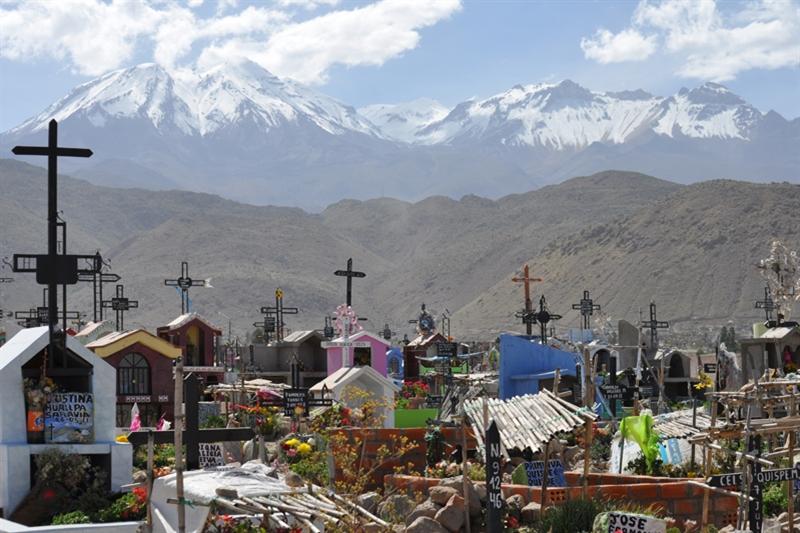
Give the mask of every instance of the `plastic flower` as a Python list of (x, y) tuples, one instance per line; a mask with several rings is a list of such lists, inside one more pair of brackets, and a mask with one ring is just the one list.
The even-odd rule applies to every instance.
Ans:
[(299, 455), (306, 455), (312, 451), (312, 446), (306, 443), (302, 443), (297, 446), (296, 450)]
[(129, 443), (128, 439), (126, 435), (120, 435), (115, 438), (115, 440), (116, 442), (121, 443)]
[(286, 441), (285, 444), (290, 447), (293, 448), (299, 445), (301, 443), (300, 442), (297, 438), (293, 438)]

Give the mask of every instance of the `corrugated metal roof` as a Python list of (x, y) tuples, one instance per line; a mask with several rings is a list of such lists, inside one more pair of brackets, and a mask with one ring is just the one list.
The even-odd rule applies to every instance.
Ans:
[(483, 430), (484, 426), (483, 405), (486, 400), (489, 421), (495, 421), (500, 433), (502, 450), (508, 457), (511, 450), (521, 454), (527, 447), (534, 453), (540, 452), (549, 440), (560, 432), (571, 432), (584, 425), (587, 419), (596, 420), (597, 416), (588, 409), (579, 407), (555, 396), (550, 390), (544, 390), (534, 395), (517, 396), (506, 400), (475, 398), (464, 400), (465, 413), (470, 420), (475, 435), (480, 445), (484, 443)]

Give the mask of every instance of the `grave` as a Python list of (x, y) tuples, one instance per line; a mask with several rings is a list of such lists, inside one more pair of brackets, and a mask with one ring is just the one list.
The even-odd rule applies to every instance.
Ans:
[[(56, 366), (47, 361), (45, 355), (49, 342), (49, 327), (38, 327), (22, 330), (0, 349), (0, 390), (3, 390), (3, 408), (0, 412), (0, 509), (3, 515), (9, 516), (31, 489), (33, 456), (55, 446), (64, 452), (89, 456), (93, 463), (109, 473), (110, 490), (119, 491), (123, 485), (131, 482), (132, 460), (131, 445), (115, 441), (116, 372), (113, 367), (97, 356), (72, 337), (65, 337), (65, 351)], [(43, 367), (58, 389), (44, 409), (37, 405), (26, 405), (23, 379), (39, 380)]]
[(568, 390), (574, 385), (578, 385), (576, 367), (578, 363), (578, 354), (560, 350), (532, 341), (528, 338), (511, 334), (501, 334), (500, 341), (499, 399), (507, 399), (521, 395), (538, 393), (542, 388), (552, 387), (556, 369), (560, 370), (561, 381), (559, 390)]
[[(324, 380), (314, 385), (308, 392), (314, 397), (321, 398), (323, 389), (327, 389), (330, 398), (339, 401), (347, 400), (346, 389), (352, 387), (367, 392), (371, 398), (384, 404), (383, 412), (378, 415), (383, 417), (385, 429), (394, 427), (394, 395), (401, 390), (394, 382), (370, 366), (356, 366), (354, 367), (344, 367), (340, 368)], [(353, 408), (359, 407), (359, 402), (348, 402), (347, 406)]]
[[(346, 357), (355, 366), (370, 366), (384, 377), (388, 375), (387, 352), (391, 347), (390, 343), (377, 334), (362, 330), (348, 337), (349, 348), (350, 352)], [(340, 336), (329, 342), (323, 342), (322, 347), (327, 351), (327, 371), (329, 376), (346, 366), (343, 360), (345, 356), (344, 351), (344, 338)]]

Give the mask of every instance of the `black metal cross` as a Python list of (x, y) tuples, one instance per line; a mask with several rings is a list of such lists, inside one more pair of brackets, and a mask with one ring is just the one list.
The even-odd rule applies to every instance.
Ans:
[[(51, 365), (57, 350), (65, 345), (65, 332), (56, 333), (57, 311), (57, 285), (77, 284), (77, 276), (79, 271), (78, 260), (88, 256), (65, 255), (57, 255), (57, 225), (58, 221), (57, 194), (57, 165), (58, 157), (76, 157), (87, 158), (92, 156), (92, 151), (88, 149), (58, 147), (58, 122), (54, 119), (49, 122), (47, 146), (15, 146), (11, 151), (16, 155), (46, 156), (48, 160), (48, 251), (46, 255), (14, 255), (14, 272), (36, 272), (37, 283), (47, 285), (49, 289), (48, 304), (49, 345), (51, 354), (49, 360)], [(89, 271), (94, 271), (100, 268), (94, 263)], [(66, 365), (66, 357), (62, 357), (62, 363)], [(35, 268), (31, 265), (35, 261)]]
[(755, 301), (755, 309), (763, 309), (765, 313), (765, 317), (767, 322), (772, 321), (772, 316), (773, 312), (777, 307), (771, 297), (771, 293), (768, 286), (764, 288), (764, 299), (760, 301)]
[(121, 332), (124, 328), (124, 313), (129, 310), (138, 307), (139, 302), (135, 300), (131, 300), (124, 296), (124, 286), (119, 283), (116, 287), (116, 295), (110, 300), (106, 300), (102, 302), (102, 308), (110, 308), (115, 312), (116, 326), (115, 330)]
[(580, 313), (582, 317), (582, 329), (586, 330), (590, 329), (590, 319), (595, 310), (600, 311), (602, 306), (594, 304), (592, 299), (590, 298), (590, 294), (588, 290), (583, 290), (583, 297), (578, 304), (572, 304), (572, 309), (580, 310)]
[(390, 341), (394, 333), (391, 329), (388, 323), (385, 323), (385, 325), (382, 331), (382, 336), (385, 340)]
[(168, 279), (163, 281), (166, 286), (178, 287), (181, 291), (181, 315), (186, 314), (189, 310), (189, 304), (188, 291), (190, 287), (197, 286), (208, 287), (208, 280), (197, 280), (189, 277), (188, 268), (188, 262), (184, 261), (181, 264), (181, 275), (176, 279)]
[(281, 288), (277, 288), (275, 292), (275, 307), (265, 306), (260, 308), (260, 312), (265, 316), (264, 324), (266, 333), (267, 329), (266, 327), (269, 315), (274, 314), (275, 316), (275, 323), (274, 328), (276, 341), (281, 342), (284, 337), (284, 328), (285, 324), (284, 319), (284, 314), (299, 314), (299, 309), (295, 307), (284, 307), (283, 302), (283, 298), (284, 294)]
[[(118, 283), (122, 277), (114, 273), (98, 271), (93, 273), (79, 274), (78, 281), (83, 282), (91, 282), (93, 289), (93, 321), (96, 322), (102, 321), (104, 317), (102, 302), (103, 302), (103, 285), (107, 283)], [(101, 268), (109, 265), (99, 255), (99, 250), (97, 253), (98, 259), (101, 263)]]
[[(47, 306), (48, 296), (48, 287), (42, 289), (43, 299), (43, 304), (35, 308), (32, 308), (27, 311), (18, 311), (14, 312), (14, 319), (18, 320), (18, 324), (26, 328), (43, 326), (48, 324), (49, 311)], [(64, 310), (57, 310), (57, 315), (56, 320), (61, 319), (65, 321), (68, 319), (76, 320), (80, 320), (81, 316), (80, 312), (74, 311), (65, 313)]]
[[(186, 447), (186, 460), (187, 470), (199, 470), (199, 443), (205, 443), (247, 441), (254, 437), (254, 432), (252, 428), (233, 428), (199, 429), (199, 407), (200, 395), (198, 378), (194, 373), (190, 373), (184, 379), (185, 425), (183, 432), (183, 441)], [(164, 431), (154, 431), (154, 443), (159, 444), (168, 444), (174, 442), (174, 429)], [(132, 445), (139, 446), (147, 443), (148, 431), (137, 431), (129, 434), (128, 439)]]
[(338, 270), (333, 273), (337, 276), (347, 277), (346, 304), (351, 307), (352, 303), (352, 278), (363, 278), (367, 276), (364, 272), (354, 271), (352, 267), (353, 263), (352, 257), (347, 260), (347, 270)]
[(326, 315), (325, 320), (325, 325), (323, 329), (323, 337), (329, 340), (334, 338), (335, 332), (332, 322), (332, 317)]
[(275, 316), (275, 311), (267, 307), (262, 307), (260, 312), (265, 316), (262, 322), (254, 322), (253, 326), (257, 328), (261, 328), (264, 333), (264, 343), (268, 344), (270, 340), (270, 333), (275, 332), (277, 327), (277, 320)]
[(557, 314), (551, 313), (548, 308), (545, 296), (542, 295), (539, 302), (539, 308), (538, 312), (532, 314), (531, 316), (535, 321), (539, 323), (540, 327), (541, 343), (547, 343), (547, 325), (550, 321), (562, 319), (562, 316)]
[(650, 329), (651, 345), (652, 354), (656, 352), (658, 345), (658, 329), (667, 329), (670, 327), (668, 322), (664, 321), (658, 321), (656, 314), (656, 305), (654, 301), (651, 301), (649, 308), (650, 317), (649, 321), (644, 321), (639, 325), (641, 327)]

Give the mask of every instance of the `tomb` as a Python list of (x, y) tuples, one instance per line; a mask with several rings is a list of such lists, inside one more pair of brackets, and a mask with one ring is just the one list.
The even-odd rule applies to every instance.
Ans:
[[(349, 360), (355, 366), (370, 366), (382, 376), (387, 376), (387, 350), (391, 347), (390, 343), (377, 334), (362, 330), (349, 336), (350, 349)], [(322, 345), (327, 351), (327, 371), (329, 376), (334, 374), (343, 367), (343, 337), (339, 337)]]
[(579, 354), (564, 351), (536, 342), (524, 336), (509, 334), (501, 334), (500, 339), (499, 398), (503, 400), (527, 394), (535, 394), (544, 388), (552, 389), (556, 369), (560, 371), (560, 380), (559, 391), (569, 391), (578, 386), (576, 366), (579, 362)]
[(102, 320), (94, 322), (90, 322), (88, 323), (74, 335), (78, 341), (85, 345), (94, 341), (114, 331), (114, 325), (111, 321)]
[(173, 420), (174, 398), (173, 363), (182, 353), (181, 349), (143, 329), (137, 329), (132, 331), (111, 333), (88, 344), (86, 347), (117, 369), (116, 390), (116, 423), (118, 427), (129, 427), (131, 420), (131, 410), (134, 404), (138, 405), (142, 425), (146, 427), (154, 427), (163, 413), (168, 420)]
[(742, 360), (740, 366), (743, 373), (744, 381), (753, 380), (756, 376), (761, 377), (767, 369), (777, 370), (784, 375), (791, 372), (796, 372), (800, 364), (800, 326), (791, 322), (785, 322), (775, 327), (768, 328), (760, 324), (754, 325), (754, 338), (739, 340)]
[(157, 327), (156, 335), (183, 350), (183, 360), (188, 372), (193, 372), (203, 374), (207, 383), (211, 384), (223, 381), (225, 369), (223, 365), (217, 365), (218, 341), (222, 334), (221, 330), (197, 313), (192, 312), (181, 315), (165, 326)]
[(697, 357), (691, 357), (687, 352), (673, 349), (667, 349), (656, 352), (654, 367), (663, 373), (664, 395), (671, 400), (694, 397), (693, 385), (699, 381), (699, 373), (701, 369)]
[(401, 389), (384, 375), (371, 366), (363, 365), (362, 366), (344, 367), (338, 369), (326, 378), (309, 389), (309, 394), (313, 397), (322, 398), (323, 390), (327, 389), (330, 398), (344, 403), (351, 408), (358, 408), (365, 401), (360, 398), (354, 398), (346, 392), (349, 387), (368, 393), (370, 399), (375, 400), (381, 407), (376, 415), (383, 418), (385, 428), (394, 428), (394, 402), (395, 394)]
[(405, 379), (418, 379), (420, 375), (420, 363), (418, 357), (430, 358), (438, 356), (438, 344), (448, 342), (448, 339), (441, 334), (435, 331), (421, 333), (407, 344), (403, 349), (404, 361)]
[(265, 345), (252, 345), (253, 357), (250, 365), (259, 376), (274, 382), (288, 383), (290, 379), (290, 364), (295, 355), (300, 363), (300, 387), (307, 387), (328, 376), (327, 367), (327, 351), (321, 346), (325, 338), (316, 330), (294, 331), (279, 341), (275, 341)]
[[(54, 446), (65, 452), (89, 456), (93, 465), (100, 467), (108, 473), (110, 491), (119, 491), (123, 485), (131, 482), (132, 462), (132, 449), (129, 444), (115, 442), (115, 369), (93, 353), (73, 337), (67, 336), (65, 354), (56, 361), (46, 360), (45, 354), (49, 341), (48, 326), (23, 329), (0, 348), (0, 388), (3, 392), (3, 407), (0, 411), (0, 515), (9, 516), (27, 494), (32, 484), (34, 456)], [(40, 385), (43, 367), (46, 376), (55, 382), (56, 391), (49, 395), (49, 401), (45, 402)], [(25, 386), (30, 390), (26, 401)]]

